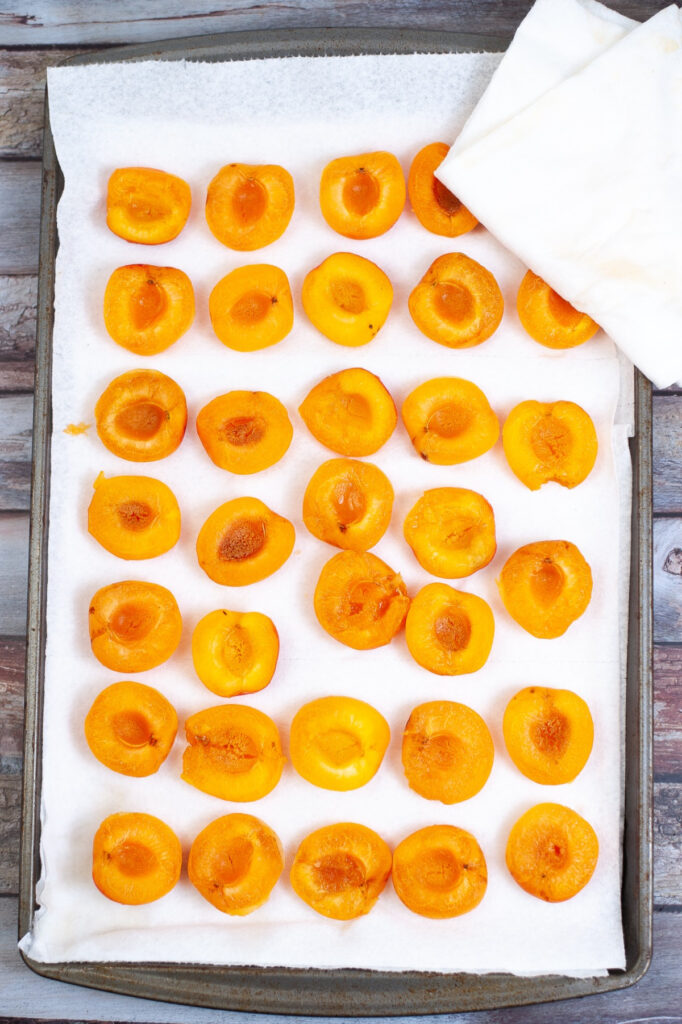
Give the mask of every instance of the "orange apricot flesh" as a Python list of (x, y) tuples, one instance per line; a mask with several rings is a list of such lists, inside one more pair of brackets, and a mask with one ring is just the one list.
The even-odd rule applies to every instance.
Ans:
[(379, 450), (392, 434), (397, 423), (396, 407), (390, 394), (377, 376), (362, 368), (352, 368), (340, 371), (325, 378), (312, 388), (299, 408), (300, 415), (313, 436), (324, 446), (341, 455), (351, 457), (368, 456)]
[(96, 886), (106, 897), (121, 904), (138, 905), (149, 903), (161, 898), (173, 889), (180, 877), (182, 854), (180, 841), (170, 827), (158, 818), (148, 814), (132, 812), (109, 815), (100, 825), (93, 839), (92, 877)]
[(571, 782), (583, 769), (591, 753), (594, 734), (593, 723), (588, 704), (573, 691), (534, 686), (525, 688), (512, 697), (504, 711), (503, 726), (504, 740), (509, 754), (516, 767), (527, 777), (540, 784), (553, 785)]
[(226, 275), (215, 285), (209, 296), (209, 312), (214, 332), (221, 342), (230, 349), (243, 352), (255, 351), (277, 344), (289, 334), (293, 324), (293, 301), (287, 276), (279, 267), (263, 264), (238, 267)]
[(107, 225), (113, 233), (128, 241), (144, 244), (158, 244), (170, 241), (178, 235), (186, 223), (191, 208), (191, 192), (189, 186), (183, 179), (161, 170), (143, 167), (129, 167), (115, 170), (109, 177), (107, 195)]
[(422, 588), (412, 600), (407, 615), (405, 626), (406, 642), (411, 655), (423, 668), (440, 675), (456, 675), (477, 672), (486, 662), (491, 650), (494, 634), (494, 617), (489, 605), (481, 597), (456, 590), (446, 584), (432, 583)]
[(188, 860), (188, 875), (191, 882), (202, 896), (218, 910), (229, 915), (244, 916), (259, 908), (267, 901), (282, 872), (284, 866), (282, 845), (276, 833), (263, 821), (252, 815), (234, 813), (214, 820), (196, 836), (192, 844)]
[(448, 253), (436, 259), (410, 294), (408, 302), (410, 314), (418, 328), (429, 338), (445, 346), (453, 348), (465, 348), (479, 345), (491, 337), (500, 324), (505, 306), (499, 286), (490, 271), (463, 253)]
[(597, 434), (590, 416), (576, 403), (565, 401), (542, 403), (535, 401), (525, 401), (513, 407), (503, 426), (503, 445), (508, 464), (516, 476), (531, 490), (538, 490), (544, 483), (552, 481), (571, 489), (584, 481), (594, 467), (598, 448)]
[(492, 448), (499, 437), (499, 423), (484, 393), (472, 382), (456, 377), (442, 377), (423, 382), (408, 395), (402, 406), (402, 418), (415, 450), (425, 461), (438, 465), (454, 465), (477, 458)]
[(157, 667), (173, 654), (179, 643), (182, 630), (182, 619), (176, 600), (170, 591), (157, 584), (139, 581), (121, 581), (99, 589), (91, 599), (89, 609), (89, 633), (93, 655), (106, 667), (118, 672), (141, 672)]
[(519, 886), (531, 895), (548, 902), (561, 902), (572, 898), (586, 886), (592, 876), (598, 860), (599, 844), (595, 831), (589, 823), (572, 809), (556, 803), (543, 803), (533, 806), (519, 818), (512, 828), (506, 847), (506, 864), (512, 876)]
[(222, 697), (229, 697), (260, 691), (269, 684), (274, 674), (279, 654), (279, 637), (272, 620), (267, 616), (258, 612), (241, 613), (224, 609), (219, 609), (204, 616), (195, 627), (192, 638), (192, 656), (195, 670), (200, 680), (208, 689)]
[(517, 296), (517, 312), (522, 325), (526, 331), (536, 342), (553, 349), (565, 349), (575, 347), (587, 341), (599, 330), (599, 326), (586, 314), (580, 312), (560, 296), (541, 278), (529, 270), (523, 278)]
[(215, 398), (205, 405), (197, 415), (196, 427), (200, 440), (210, 458), (218, 467), (237, 474), (249, 474), (259, 472), (272, 466), (282, 458), (290, 446), (293, 435), (293, 428), (285, 407), (277, 398), (267, 392), (253, 391), (233, 391)]
[(393, 226), (402, 212), (405, 203), (406, 191), (404, 176), (399, 162), (395, 155), (382, 151), (334, 159), (323, 170), (320, 185), (320, 204), (323, 217), (331, 228), (343, 236), (355, 239), (367, 239), (383, 234)]
[(539, 638), (550, 639), (563, 635), (571, 624), (583, 614), (589, 605), (592, 593), (592, 575), (590, 567), (577, 546), (566, 540), (536, 542), (523, 546), (513, 553), (505, 564), (498, 580), (498, 588), (504, 604), (511, 617), (528, 632)]
[(292, 720), (289, 743), (289, 753), (293, 767), (306, 780), (319, 787), (337, 791), (346, 791), (364, 786), (377, 773), (390, 739), (390, 729), (383, 716), (370, 705), (354, 698), (330, 696), (312, 701), (301, 707)]
[(295, 538), (294, 528), (290, 521), (274, 512), (257, 498), (243, 497), (226, 502), (212, 513), (201, 528), (196, 546), (199, 565), (214, 582), (230, 586), (243, 586), (262, 580), (276, 572), (289, 557), (293, 549)]
[(349, 459), (331, 459), (318, 468), (308, 484), (303, 499), (303, 521), (307, 528), (315, 537), (342, 549), (364, 551), (374, 546), (386, 532), (390, 522), (394, 496), (392, 485), (384, 473), (373, 464)]
[(449, 805), (470, 799), (484, 787), (492, 769), (494, 754), (493, 742), (486, 722), (472, 709), (464, 704), (448, 701), (432, 701), (420, 705), (412, 711), (405, 728), (402, 747), (402, 763), (410, 788), (426, 799), (437, 800)]
[(306, 275), (302, 290), (302, 301), (306, 314), (315, 327), (326, 337), (340, 345), (359, 346), (369, 343), (384, 324), (392, 305), (393, 289), (389, 278), (377, 265), (359, 255), (347, 253), (334, 253)]
[(235, 163), (224, 166), (208, 185), (206, 204), (206, 220), (213, 235), (226, 246), (237, 251), (251, 251), (268, 245), (280, 237), (287, 228), (294, 209), (295, 197), (293, 179), (287, 170), (277, 165), (251, 165)]
[(103, 310), (105, 327), (111, 338), (120, 346), (138, 355), (154, 355), (164, 351), (177, 341), (191, 327), (195, 313), (195, 298), (191, 281), (184, 272), (176, 268), (145, 265), (127, 265), (114, 270), (105, 289)]
[(106, 478), (101, 472), (93, 484), (95, 491), (88, 510), (88, 531), (106, 550), (121, 558), (132, 560), (151, 558), (167, 552), (177, 543), (180, 535), (181, 516), (179, 507), (172, 491), (162, 482), (154, 478), (139, 476), (121, 476)]
[(101, 441), (114, 454), (129, 461), (142, 462), (155, 461), (166, 457), (176, 450), (184, 437), (187, 421), (187, 407), (184, 392), (173, 379), (156, 370), (135, 370), (123, 374), (112, 380), (99, 398), (95, 406), (96, 429)]
[(256, 709), (242, 705), (221, 705), (195, 713), (186, 720), (185, 728), (188, 745), (184, 752), (182, 779), (199, 790), (225, 800), (239, 802), (257, 800), (269, 793), (279, 782), (285, 760), (277, 727), (269, 717)]
[(167, 756), (176, 736), (178, 721), (175, 709), (158, 690), (137, 682), (124, 681), (110, 685), (97, 696), (86, 716), (84, 725), (86, 741), (93, 755), (105, 766), (118, 773), (136, 777), (144, 777), (156, 773)]
[(462, 488), (445, 487), (427, 490), (412, 508), (404, 522), (404, 536), (422, 567), (434, 575), (445, 578), (463, 578), (488, 565), (496, 551), (495, 526), (493, 509), (483, 496), (474, 491)]
[(436, 176), (434, 172), (447, 156), (450, 148), (446, 143), (436, 142), (423, 147), (413, 159), (408, 176), (408, 194), (413, 211), (422, 225), (431, 232), (445, 237), (455, 237), (470, 231), (478, 224), (478, 220)]
[(392, 859), (390, 849), (382, 838), (372, 830), (362, 825), (353, 823), (340, 823), (321, 828), (310, 834), (302, 841), (296, 853), (290, 875), (291, 884), (297, 895), (314, 910), (323, 916), (337, 920), (350, 920), (366, 914), (372, 909), (385, 886), (391, 871)]
[(388, 644), (403, 626), (409, 605), (406, 587), (401, 577), (379, 558), (368, 552), (343, 551), (332, 557), (322, 569), (314, 594), (314, 609), (321, 626), (335, 639), (349, 647), (359, 650), (373, 649)]
[(393, 859), (393, 885), (400, 900), (414, 913), (433, 919), (451, 918), (470, 912), (482, 901), (487, 887), (487, 865), (479, 845), (474, 836), (462, 829), (449, 825), (433, 825), (419, 830), (405, 838), (395, 849)]

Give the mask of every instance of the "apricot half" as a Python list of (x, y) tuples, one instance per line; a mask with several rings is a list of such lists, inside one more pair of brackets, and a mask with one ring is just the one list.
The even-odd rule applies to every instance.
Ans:
[(326, 337), (340, 345), (357, 346), (368, 344), (384, 324), (392, 305), (393, 291), (389, 278), (377, 265), (358, 255), (347, 253), (334, 253), (306, 275), (302, 290), (302, 300), (305, 311), (313, 325)]
[(463, 578), (488, 565), (496, 551), (495, 526), (493, 509), (483, 496), (474, 491), (462, 488), (445, 487), (427, 490), (412, 508), (404, 522), (404, 536), (422, 567), (434, 575), (446, 578)]
[(253, 391), (232, 391), (214, 399), (202, 408), (197, 416), (196, 427), (200, 440), (210, 458), (218, 467), (237, 474), (249, 474), (259, 472), (270, 467), (280, 460), (289, 448), (293, 435), (293, 429), (285, 407), (277, 398), (267, 392)]
[(284, 233), (292, 216), (295, 202), (294, 183), (288, 171), (277, 165), (251, 165), (234, 163), (225, 166), (217, 173), (208, 186), (205, 212), (208, 225), (214, 236), (227, 247), (240, 251), (252, 251), (272, 243)]
[(397, 423), (396, 407), (390, 394), (377, 376), (362, 368), (353, 368), (340, 371), (325, 378), (313, 387), (299, 408), (300, 414), (313, 436), (326, 447), (341, 455), (355, 457), (374, 454), (390, 437)]
[(536, 542), (523, 546), (513, 553), (505, 564), (498, 580), (498, 588), (506, 609), (515, 621), (535, 637), (548, 639), (562, 636), (571, 624), (584, 613), (590, 602), (592, 591), (592, 575), (590, 567), (576, 545), (565, 540)]
[(406, 195), (404, 175), (399, 162), (395, 156), (387, 152), (380, 151), (335, 159), (324, 168), (320, 184), (320, 204), (323, 217), (331, 228), (340, 234), (353, 239), (367, 239), (383, 234), (396, 222), (404, 207)]
[(565, 349), (575, 347), (587, 341), (599, 330), (599, 326), (586, 314), (580, 312), (560, 296), (541, 278), (529, 270), (522, 280), (517, 297), (517, 312), (522, 325), (526, 331), (536, 342), (553, 349)]
[(594, 466), (598, 447), (597, 435), (591, 418), (579, 405), (568, 401), (545, 403), (526, 401), (513, 407), (503, 426), (503, 443), (505, 455), (512, 471), (529, 489), (536, 490), (550, 480), (570, 489), (585, 480)]
[(391, 871), (392, 856), (389, 847), (377, 833), (363, 825), (352, 823), (340, 823), (321, 828), (310, 834), (302, 841), (296, 853), (290, 876), (292, 887), (299, 897), (314, 910), (323, 916), (337, 920), (349, 920), (366, 914), (372, 909), (385, 886)]
[(190, 881), (206, 900), (223, 913), (240, 916), (249, 914), (264, 904), (282, 873), (284, 863), (282, 845), (276, 833), (260, 819), (251, 815), (234, 813), (212, 821), (193, 841), (188, 858), (188, 874)]
[(93, 655), (106, 667), (118, 672), (142, 672), (158, 666), (173, 654), (179, 643), (182, 630), (182, 619), (176, 600), (170, 591), (157, 584), (139, 581), (121, 581), (99, 589), (92, 597), (89, 608), (89, 633)]
[(92, 878), (95, 884), (102, 894), (116, 902), (128, 905), (139, 905), (152, 902), (166, 895), (176, 884), (180, 877), (182, 854), (180, 841), (170, 827), (157, 817), (142, 813), (116, 813), (103, 820), (95, 834), (93, 844)]
[(344, 550), (331, 558), (322, 569), (314, 594), (315, 613), (322, 627), (335, 639), (349, 647), (360, 650), (373, 649), (388, 644), (403, 626), (409, 605), (409, 600), (404, 582), (387, 564), (372, 554)]
[(111, 231), (125, 240), (145, 244), (157, 244), (170, 241), (178, 235), (186, 223), (191, 208), (191, 193), (189, 185), (181, 178), (161, 170), (143, 167), (129, 167), (115, 170), (109, 178), (107, 196), (107, 224)]
[(493, 742), (485, 721), (469, 706), (449, 701), (434, 701), (419, 705), (412, 712), (405, 727), (402, 746), (402, 763), (409, 786), (422, 797), (451, 804), (468, 800), (483, 788), (491, 772), (494, 756)]
[(215, 285), (209, 296), (209, 312), (214, 332), (222, 343), (233, 350), (244, 352), (259, 350), (280, 342), (291, 330), (293, 323), (293, 303), (288, 277), (279, 267), (259, 264), (240, 267), (230, 272)]
[(478, 671), (488, 659), (494, 636), (494, 617), (489, 605), (481, 597), (456, 590), (444, 583), (431, 583), (422, 588), (412, 600), (407, 615), (405, 626), (407, 645), (411, 655), (420, 666), (440, 675), (457, 675)]
[(512, 697), (504, 712), (503, 729), (507, 750), (516, 767), (526, 776), (537, 783), (552, 785), (570, 782), (581, 772), (589, 757), (592, 748), (594, 732), (593, 722), (588, 705), (573, 691), (540, 687), (527, 687)]
[(308, 484), (303, 499), (303, 521), (310, 532), (319, 539), (343, 549), (363, 551), (373, 547), (385, 533), (390, 523), (394, 496), (392, 485), (384, 473), (373, 464), (349, 459), (331, 459), (318, 468)]
[(155, 355), (165, 350), (177, 341), (191, 327), (195, 313), (195, 298), (191, 281), (184, 272), (176, 268), (145, 265), (127, 265), (116, 269), (109, 278), (104, 295), (104, 324), (111, 338), (120, 346), (138, 355)]
[(405, 838), (395, 849), (393, 857), (393, 885), (399, 898), (410, 911), (425, 917), (435, 919), (451, 918), (470, 912), (482, 901), (487, 887), (487, 865), (479, 845), (474, 836), (462, 829), (449, 825), (433, 825), (419, 830)]
[(500, 324), (504, 308), (504, 301), (499, 286), (490, 271), (463, 253), (448, 253), (437, 258), (411, 293), (408, 302), (410, 314), (418, 328), (431, 339), (450, 348), (465, 348), (478, 345), (490, 338)]
[(126, 681), (111, 684), (97, 696), (86, 717), (84, 725), (86, 741), (93, 755), (105, 766), (118, 773), (136, 777), (144, 777), (156, 773), (167, 756), (176, 736), (178, 722), (176, 711), (170, 703), (158, 690), (137, 682)]
[(477, 219), (446, 186), (441, 183), (434, 173), (447, 155), (450, 148), (446, 143), (436, 142), (423, 147), (413, 159), (408, 176), (408, 193), (411, 205), (419, 221), (427, 230), (438, 235), (449, 237), (456, 237), (473, 229), (478, 223)]
[(120, 375), (109, 384), (96, 403), (95, 414), (97, 432), (103, 444), (116, 455), (130, 461), (145, 462), (163, 459), (176, 450), (184, 437), (187, 420), (187, 407), (184, 392), (173, 379), (155, 370), (135, 370)]
[(119, 557), (130, 560), (155, 557), (170, 550), (179, 539), (181, 521), (180, 510), (174, 495), (168, 486), (157, 479), (143, 476), (121, 476), (106, 478), (101, 472), (93, 484), (95, 491), (88, 510), (88, 531), (106, 550)]
[(506, 864), (514, 880), (528, 893), (547, 902), (561, 902), (572, 898), (589, 882), (597, 863), (599, 848), (597, 836), (591, 825), (572, 809), (556, 803), (543, 803), (530, 808), (513, 826), (506, 846)]
[(411, 440), (417, 452), (425, 461), (438, 465), (458, 464), (478, 457), (493, 447), (499, 436), (499, 423), (484, 393), (472, 382), (456, 377), (442, 377), (423, 382), (408, 395), (402, 406), (402, 417)]
[(243, 586), (265, 579), (279, 569), (289, 557), (293, 549), (295, 538), (294, 528), (290, 521), (274, 512), (258, 499), (250, 497), (242, 497), (224, 503), (210, 515), (199, 532), (196, 547), (199, 564), (209, 577), (217, 583), (230, 586)]
[(275, 723), (264, 713), (245, 705), (222, 705), (198, 712), (188, 718), (185, 724), (186, 737), (189, 744), (184, 753), (182, 779), (197, 789), (222, 799), (237, 802), (257, 800), (269, 793), (279, 782), (285, 760), (283, 756), (279, 734)]
[(355, 698), (330, 696), (312, 701), (300, 708), (292, 721), (289, 744), (289, 751), (292, 765), (303, 778), (315, 785), (329, 790), (346, 791), (364, 786), (377, 773), (390, 739), (390, 729), (382, 715), (369, 704)]
[(260, 691), (269, 684), (274, 674), (279, 654), (279, 637), (272, 620), (267, 616), (258, 612), (241, 613), (220, 608), (204, 616), (195, 627), (192, 638), (192, 656), (195, 670), (202, 683), (211, 691), (223, 697), (228, 697)]

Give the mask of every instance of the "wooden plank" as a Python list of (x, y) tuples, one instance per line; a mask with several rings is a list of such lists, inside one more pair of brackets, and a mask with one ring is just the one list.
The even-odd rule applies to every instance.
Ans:
[(654, 643), (682, 643), (682, 518), (655, 519), (653, 535), (654, 626)]
[(676, 774), (682, 776), (682, 646), (654, 647), (654, 772), (659, 775), (667, 775)]
[(78, 50), (61, 49), (17, 51), (0, 49), (0, 158), (27, 159), (37, 159), (41, 157), (44, 114), (46, 68), (59, 63)]
[(654, 398), (653, 439), (653, 489), (655, 513), (682, 513), (682, 398), (678, 396), (661, 395)]
[(661, 906), (667, 905), (674, 906), (682, 905), (682, 783), (658, 781), (654, 785), (654, 904)]
[(0, 511), (27, 511), (30, 505), (33, 397), (29, 394), (0, 396)]
[[(0, 895), (14, 895), (18, 892), (19, 876), (19, 853), (21, 802), (21, 761), (19, 760), (13, 765), (14, 771), (0, 774)], [(4, 763), (3, 769), (8, 766)]]
[(0, 395), (9, 392), (32, 392), (34, 384), (34, 360), (36, 325), (37, 277), (33, 275), (9, 276), (0, 276)]
[(25, 637), (26, 623), (28, 560), (28, 541), (29, 523), (28, 516), (24, 514), (1, 514), (0, 519), (0, 637)]
[(0, 249), (0, 274), (20, 274), (33, 273), (37, 270), (41, 189), (41, 165), (34, 161), (0, 162), (0, 238), (2, 242)]

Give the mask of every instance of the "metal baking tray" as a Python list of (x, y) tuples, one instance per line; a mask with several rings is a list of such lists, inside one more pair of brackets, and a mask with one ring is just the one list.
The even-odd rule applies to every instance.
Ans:
[[(506, 973), (474, 974), (238, 967), (168, 963), (78, 962), (42, 964), (23, 956), (29, 968), (46, 977), (128, 995), (206, 1007), (247, 1011), (353, 1017), (428, 1014), (478, 1010), (562, 999), (629, 987), (641, 978), (649, 966), (652, 948), (652, 605), (651, 544), (652, 521), (651, 384), (637, 372), (635, 384), (636, 435), (630, 442), (633, 465), (632, 545), (625, 723), (625, 787), (622, 898), (626, 967), (602, 977), (581, 979), (550, 975), (525, 978)], [(43, 161), (30, 546), (25, 738), (19, 919), (19, 935), (30, 930), (36, 908), (36, 885), (40, 872), (40, 815), (42, 724), (50, 470), (52, 326), (57, 240), (56, 207), (63, 185), (46, 111)], [(409, 30), (344, 29), (296, 30), (232, 33), (109, 49), (104, 53), (78, 55), (64, 63), (79, 64), (145, 59), (217, 61), (266, 57), (484, 51), (504, 51), (510, 39), (495, 36)]]

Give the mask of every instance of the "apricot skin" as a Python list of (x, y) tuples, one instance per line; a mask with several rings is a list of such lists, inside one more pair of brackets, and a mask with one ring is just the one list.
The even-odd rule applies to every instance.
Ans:
[(335, 252), (305, 276), (302, 291), (302, 302), (306, 313), (311, 322), (323, 335), (339, 345), (355, 347), (369, 343), (383, 326), (392, 305), (393, 289), (389, 278), (375, 263), (355, 254)]
[(548, 902), (561, 902), (573, 898), (589, 881), (597, 864), (599, 849), (598, 839), (591, 825), (572, 809), (556, 803), (544, 803), (533, 806), (519, 818), (511, 830), (506, 849), (506, 864), (513, 878), (530, 895)]
[(573, 691), (541, 687), (527, 687), (511, 698), (504, 712), (503, 729), (505, 744), (512, 761), (525, 776), (540, 784), (553, 785), (571, 782), (582, 770), (590, 755), (593, 743), (594, 727), (588, 705)]
[(112, 684), (98, 695), (87, 714), (84, 725), (86, 741), (93, 755), (105, 766), (118, 773), (136, 777), (150, 776), (158, 770), (170, 751), (177, 732), (177, 715), (174, 708), (160, 692), (153, 688), (137, 682), (127, 681)]
[(187, 221), (191, 204), (191, 194), (189, 186), (183, 179), (161, 170), (139, 167), (116, 169), (109, 178), (107, 196), (107, 225), (113, 233), (128, 241), (144, 244), (157, 244), (170, 241), (178, 235)]
[(218, 467), (237, 474), (249, 474), (263, 471), (278, 462), (288, 450), (293, 436), (293, 428), (286, 409), (278, 399), (266, 392), (233, 391), (216, 398), (203, 407), (197, 415), (196, 428), (201, 442), (210, 458)]
[(402, 212), (405, 203), (406, 191), (404, 176), (399, 162), (395, 156), (386, 152), (381, 151), (334, 159), (323, 169), (320, 185), (320, 204), (323, 217), (331, 228), (340, 234), (353, 239), (367, 239), (383, 234), (393, 226)]
[(506, 562), (498, 580), (498, 588), (504, 604), (511, 617), (528, 632), (541, 639), (552, 639), (563, 635), (571, 624), (585, 612), (592, 597), (592, 576), (590, 567), (577, 547), (571, 542), (560, 540), (535, 542), (517, 549)]
[(95, 417), (98, 436), (107, 449), (119, 457), (136, 462), (155, 461), (166, 457), (178, 448), (184, 436), (187, 422), (187, 407), (184, 393), (173, 379), (155, 370), (138, 370), (125, 373), (112, 380), (98, 400), (95, 407)]
[(226, 275), (213, 288), (209, 297), (209, 312), (213, 329), (216, 335), (225, 346), (236, 351), (247, 352), (259, 350), (276, 344), (284, 339), (290, 332), (293, 324), (293, 301), (287, 276), (279, 267), (265, 264), (256, 264), (237, 268)]
[(402, 417), (413, 446), (422, 459), (435, 465), (454, 465), (479, 457), (493, 447), (499, 436), (499, 423), (484, 394), (475, 384), (460, 378), (442, 377), (427, 381), (415, 388), (406, 398), (402, 407)]
[(194, 629), (192, 640), (192, 654), (195, 670), (201, 681), (208, 689), (222, 697), (230, 697), (259, 691), (269, 684), (275, 672), (279, 651), (279, 640), (277, 631), (270, 617), (258, 612), (240, 613), (220, 608), (203, 617)]
[(485, 785), (492, 769), (494, 754), (493, 742), (485, 721), (472, 709), (462, 704), (449, 701), (434, 701), (421, 704), (412, 711), (405, 728), (402, 747), (402, 763), (410, 788), (426, 799), (438, 800), (447, 805), (462, 802), (476, 795)]
[(412, 508), (404, 522), (404, 536), (422, 567), (434, 575), (445, 578), (460, 578), (470, 575), (487, 565), (495, 555), (496, 549), (494, 514), (492, 508), (483, 496), (474, 491), (462, 488), (445, 487), (427, 490)]
[(295, 715), (291, 725), (289, 751), (292, 765), (301, 776), (314, 785), (330, 790), (345, 791), (364, 786), (378, 771), (390, 739), (390, 729), (383, 716), (370, 705), (354, 698), (331, 696), (315, 700), (304, 705)]
[(482, 900), (487, 887), (487, 868), (484, 856), (475, 838), (468, 832), (450, 825), (434, 825), (419, 830), (404, 839), (395, 849), (393, 861), (393, 884), (399, 899), (414, 913), (433, 919), (445, 919), (455, 917), (473, 910)]
[(390, 522), (394, 496), (393, 488), (385, 474), (373, 464), (349, 459), (332, 459), (319, 467), (308, 484), (303, 499), (303, 521), (307, 528), (315, 537), (342, 549), (364, 551), (374, 546), (386, 532)]
[(522, 325), (526, 331), (536, 342), (553, 349), (565, 349), (575, 347), (590, 339), (600, 328), (588, 315), (578, 311), (555, 292), (546, 282), (529, 270), (522, 280), (517, 297), (517, 311)]
[(594, 467), (598, 448), (597, 435), (591, 418), (580, 406), (572, 402), (541, 403), (534, 401), (525, 401), (514, 407), (509, 414), (503, 428), (503, 445), (508, 464), (516, 476), (531, 490), (537, 490), (547, 482), (554, 482), (571, 489), (584, 481)]
[(169, 590), (156, 584), (139, 581), (121, 581), (99, 589), (91, 599), (89, 609), (89, 633), (93, 655), (106, 667), (118, 672), (142, 672), (158, 666), (173, 654), (179, 643), (182, 630), (182, 618), (175, 598)]
[(179, 880), (182, 858), (182, 849), (177, 836), (163, 821), (149, 814), (137, 813), (118, 813), (109, 816), (101, 823), (94, 836), (92, 873), (93, 881), (102, 894), (116, 902), (128, 905), (139, 905), (152, 902), (166, 895)]
[(105, 326), (110, 337), (120, 346), (138, 355), (154, 355), (164, 351), (177, 341), (191, 327), (195, 313), (195, 298), (191, 281), (184, 272), (176, 268), (147, 265), (125, 265), (114, 270), (105, 288), (103, 314)]
[(432, 583), (422, 588), (412, 600), (407, 615), (405, 626), (406, 642), (411, 655), (423, 668), (440, 675), (457, 675), (475, 672), (482, 668), (489, 656), (494, 636), (494, 617), (489, 605), (481, 597), (456, 590), (446, 584)]
[(226, 246), (237, 251), (251, 251), (268, 245), (284, 234), (292, 215), (295, 203), (294, 182), (288, 171), (277, 165), (251, 165), (235, 163), (222, 167), (208, 186), (206, 204), (206, 220), (213, 235)]
[(449, 253), (436, 259), (410, 294), (408, 304), (411, 316), (418, 328), (430, 339), (450, 348), (465, 348), (479, 345), (491, 337), (500, 324), (504, 309), (504, 301), (499, 286), (490, 271), (463, 253)]
[(408, 194), (413, 211), (422, 225), (431, 232), (445, 237), (456, 237), (473, 229), (479, 223), (475, 216), (435, 177), (434, 172), (447, 156), (450, 148), (446, 143), (436, 142), (423, 147), (413, 159), (408, 176)]
[(397, 423), (397, 411), (390, 394), (377, 376), (362, 368), (350, 368), (331, 375), (319, 382), (308, 394), (299, 408), (299, 412), (309, 430), (319, 442), (340, 455), (351, 457), (368, 456), (378, 451), (391, 435)]
[(95, 492), (88, 508), (88, 531), (105, 549), (118, 557), (129, 560), (152, 558), (169, 551), (179, 540), (181, 519), (179, 506), (172, 491), (158, 479), (142, 476), (121, 476), (106, 478), (101, 472), (94, 484)]
[(370, 553), (344, 551), (332, 557), (322, 569), (314, 594), (315, 613), (321, 626), (336, 640), (356, 650), (372, 649), (388, 644), (403, 626), (409, 603), (406, 588), (402, 578), (380, 559)]
[(242, 586), (257, 582), (271, 575), (281, 567), (291, 554), (295, 539), (294, 527), (287, 519), (278, 515), (256, 498), (245, 497), (226, 502), (211, 514), (202, 527), (198, 536), (196, 547), (199, 564), (209, 577), (217, 583), (230, 586)]

